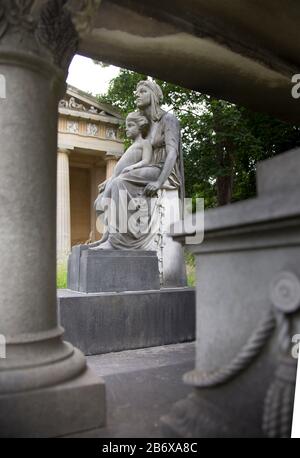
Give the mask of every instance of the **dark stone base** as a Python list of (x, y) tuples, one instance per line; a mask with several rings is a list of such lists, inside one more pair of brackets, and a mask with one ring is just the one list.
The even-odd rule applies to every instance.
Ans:
[(106, 421), (106, 410), (105, 385), (102, 379), (88, 370), (76, 378), (57, 385), (8, 395), (0, 396), (0, 438), (54, 438), (71, 435), (79, 435), (87, 430), (96, 430), (104, 426)]
[(68, 289), (86, 293), (131, 291), (160, 290), (160, 283), (157, 253), (153, 251), (133, 250), (97, 250), (89, 249), (89, 245), (82, 245), (73, 247), (68, 263)]
[(176, 288), (157, 291), (146, 291), (115, 293), (84, 294), (68, 290), (58, 290), (58, 301), (61, 324), (65, 329), (65, 339), (74, 345), (87, 355), (115, 352), (124, 350), (158, 346), (191, 341), (195, 340), (195, 291), (191, 288)]

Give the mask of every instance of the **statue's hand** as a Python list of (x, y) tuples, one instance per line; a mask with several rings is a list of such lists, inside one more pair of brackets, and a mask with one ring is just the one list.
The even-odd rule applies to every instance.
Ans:
[(157, 195), (157, 191), (159, 190), (161, 186), (159, 182), (157, 181), (153, 182), (150, 182), (145, 188), (144, 193), (145, 195), (150, 197), (155, 196)]
[(100, 184), (99, 183), (98, 190), (99, 194), (101, 194), (105, 189), (107, 183), (107, 179), (106, 181)]
[(124, 168), (122, 172), (122, 173), (126, 173), (131, 171), (135, 169), (135, 167), (133, 166), (128, 166)]

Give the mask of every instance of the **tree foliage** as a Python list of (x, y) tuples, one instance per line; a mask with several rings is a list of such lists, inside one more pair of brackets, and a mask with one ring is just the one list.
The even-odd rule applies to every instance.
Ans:
[[(255, 195), (256, 190), (255, 171), (257, 162), (285, 151), (300, 144), (300, 128), (283, 122), (266, 115), (252, 112), (243, 107), (221, 100), (162, 81), (155, 80), (162, 88), (164, 95), (164, 107), (167, 111), (172, 110), (179, 118), (182, 128), (183, 149), (185, 168), (186, 195), (190, 197), (204, 197), (207, 207), (222, 205), (235, 201), (248, 198)], [(136, 86), (139, 81), (147, 78), (147, 76), (126, 70), (121, 70), (119, 75), (111, 81), (108, 91), (104, 96), (98, 96), (100, 100), (111, 104), (120, 110), (126, 115), (136, 109), (134, 93)]]

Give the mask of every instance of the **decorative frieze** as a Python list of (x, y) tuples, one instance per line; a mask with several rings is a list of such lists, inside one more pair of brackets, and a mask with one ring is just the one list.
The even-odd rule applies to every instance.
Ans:
[(107, 139), (115, 140), (117, 138), (117, 134), (115, 129), (110, 127), (108, 128), (106, 128), (105, 135)]
[(67, 121), (67, 131), (68, 133), (77, 134), (79, 133), (79, 123), (76, 121)]
[(97, 136), (98, 134), (98, 126), (96, 124), (92, 123), (88, 123), (87, 126), (87, 135), (92, 136)]

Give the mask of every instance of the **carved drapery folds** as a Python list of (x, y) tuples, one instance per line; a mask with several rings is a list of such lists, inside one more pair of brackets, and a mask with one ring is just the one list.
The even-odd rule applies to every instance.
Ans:
[(65, 70), (66, 70), (78, 46), (79, 35), (89, 32), (91, 29), (95, 11), (99, 6), (102, 0), (50, 0), (46, 1), (26, 0), (0, 0), (0, 45), (3, 38), (9, 35), (21, 36), (22, 46), (34, 53), (51, 60), (56, 65)]

